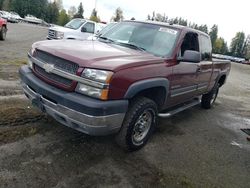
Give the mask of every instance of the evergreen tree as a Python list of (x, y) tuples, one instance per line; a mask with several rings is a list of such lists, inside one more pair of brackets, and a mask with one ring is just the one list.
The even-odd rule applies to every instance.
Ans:
[(123, 20), (124, 18), (122, 9), (119, 7), (115, 10), (115, 15), (110, 19), (115, 22), (119, 22)]
[(218, 26), (217, 25), (213, 25), (209, 33), (211, 39), (212, 45), (212, 50), (214, 53), (215, 49), (215, 44), (216, 40), (218, 37)]
[(70, 19), (68, 15), (69, 14), (67, 14), (65, 9), (62, 9), (59, 14), (57, 24), (63, 26), (67, 23), (68, 23)]
[(238, 57), (242, 57), (244, 56), (244, 52), (243, 48), (244, 46), (245, 36), (244, 32), (237, 32), (235, 36), (232, 40), (231, 45), (231, 54), (234, 56)]
[(76, 14), (75, 13), (74, 18), (84, 18), (83, 14), (84, 12), (84, 11), (83, 7), (82, 2), (81, 2), (78, 8), (78, 10)]
[(94, 8), (91, 14), (90, 19), (91, 20), (95, 22), (100, 22), (100, 18), (97, 16), (97, 12)]

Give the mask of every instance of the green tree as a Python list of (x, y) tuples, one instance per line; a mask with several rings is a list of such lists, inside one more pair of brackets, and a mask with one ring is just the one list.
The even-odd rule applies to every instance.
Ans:
[(250, 36), (249, 34), (246, 38), (245, 43), (244, 41), (243, 54), (246, 59), (249, 59), (250, 57)]
[(2, 10), (2, 5), (4, 0), (0, 0), (0, 10)]
[(49, 3), (47, 7), (46, 18), (45, 20), (49, 23), (55, 23), (53, 24), (57, 23), (59, 14), (59, 9), (56, 3), (54, 2), (50, 3)]
[(110, 19), (115, 22), (119, 22), (123, 20), (124, 18), (122, 9), (119, 7), (115, 10), (115, 15)]
[(68, 23), (70, 19), (68, 15), (69, 14), (67, 14), (65, 9), (62, 9), (59, 14), (57, 24), (63, 26), (67, 23)]
[(234, 56), (238, 57), (242, 57), (244, 56), (244, 52), (243, 48), (244, 46), (245, 36), (244, 32), (237, 32), (235, 36), (232, 40), (231, 44), (230, 48), (231, 46), (231, 54)]
[(47, 0), (12, 0), (11, 3), (12, 10), (16, 11), (15, 12), (19, 13), (21, 17), (23, 17), (27, 15), (27, 14), (31, 14), (39, 18), (43, 19), (47, 18), (46, 17), (48, 2)]
[(218, 26), (217, 25), (213, 25), (209, 33), (211, 39), (213, 52), (215, 51), (215, 46), (214, 48), (216, 40), (218, 37)]
[(75, 13), (74, 18), (84, 18), (83, 14), (84, 12), (84, 11), (83, 7), (82, 2), (81, 2), (78, 8), (78, 10), (76, 14)]
[(2, 3), (2, 9), (6, 11), (10, 11), (12, 8), (12, 0), (4, 0)]
[(250, 59), (250, 35), (248, 35), (247, 40), (246, 46), (246, 50), (245, 55), (246, 59)]
[(197, 29), (203, 32), (208, 33), (208, 28), (206, 24), (204, 25), (197, 26), (199, 27)]
[(217, 38), (215, 42), (214, 49), (214, 53), (217, 53), (226, 55), (228, 53), (228, 49), (227, 44), (224, 39), (220, 37), (221, 38)]
[(97, 12), (94, 8), (91, 14), (90, 19), (91, 20), (95, 22), (100, 22), (100, 18), (97, 16)]

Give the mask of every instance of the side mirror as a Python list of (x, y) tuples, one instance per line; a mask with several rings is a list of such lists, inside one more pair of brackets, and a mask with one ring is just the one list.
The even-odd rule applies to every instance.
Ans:
[(183, 57), (179, 58), (178, 57), (178, 61), (191, 62), (197, 63), (201, 61), (201, 53), (196, 51), (190, 50), (186, 50), (184, 53)]
[(81, 32), (87, 32), (87, 30), (84, 26), (81, 28)]

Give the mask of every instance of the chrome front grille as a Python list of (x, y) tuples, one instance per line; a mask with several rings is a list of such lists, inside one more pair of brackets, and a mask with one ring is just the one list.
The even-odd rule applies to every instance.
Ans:
[(67, 87), (71, 87), (73, 81), (63, 77), (57, 75), (52, 73), (48, 73), (42, 68), (36, 65), (34, 65), (34, 69), (36, 73), (37, 73), (41, 76), (47, 79), (48, 79), (53, 82), (60, 84), (62, 84)]
[(54, 39), (56, 39), (56, 31), (51, 29), (50, 30), (49, 28), (48, 33), (49, 38)]
[(73, 75), (76, 75), (77, 72), (79, 67), (77, 64), (58, 57), (48, 53), (40, 50), (36, 50), (36, 51), (33, 55), (34, 59), (38, 59), (36, 60), (40, 62), (40, 64), (34, 64), (34, 70), (36, 73), (49, 81), (54, 82), (59, 88), (61, 84), (62, 86), (63, 84), (64, 88), (71, 88), (72, 84), (73, 84), (73, 80), (63, 77), (63, 75), (59, 75), (52, 73), (47, 70), (45, 70), (45, 66), (48, 64), (53, 65), (54, 68), (59, 69), (65, 72), (66, 73), (64, 74), (69, 73)]
[(66, 60), (55, 56), (43, 51), (39, 50), (38, 49), (34, 55), (35, 59), (36, 58), (42, 62), (50, 64), (52, 64), (57, 68), (64, 71), (72, 74), (76, 74), (79, 67), (77, 64)]

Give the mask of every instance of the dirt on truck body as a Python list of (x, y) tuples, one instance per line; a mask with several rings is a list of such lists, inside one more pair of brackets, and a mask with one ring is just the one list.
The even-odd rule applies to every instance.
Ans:
[(137, 150), (144, 146), (155, 129), (158, 117), (169, 117), (177, 113), (200, 103), (203, 108), (209, 109), (214, 104), (220, 87), (225, 84), (231, 66), (229, 61), (212, 60), (212, 49), (210, 37), (205, 33), (185, 27), (153, 22), (126, 21), (117, 24), (95, 41), (44, 41), (33, 44), (28, 56), (28, 66), (23, 66), (20, 71), (24, 93), (40, 110), (45, 112), (61, 123), (74, 129), (90, 135), (101, 135), (116, 134), (116, 142), (126, 150)]

